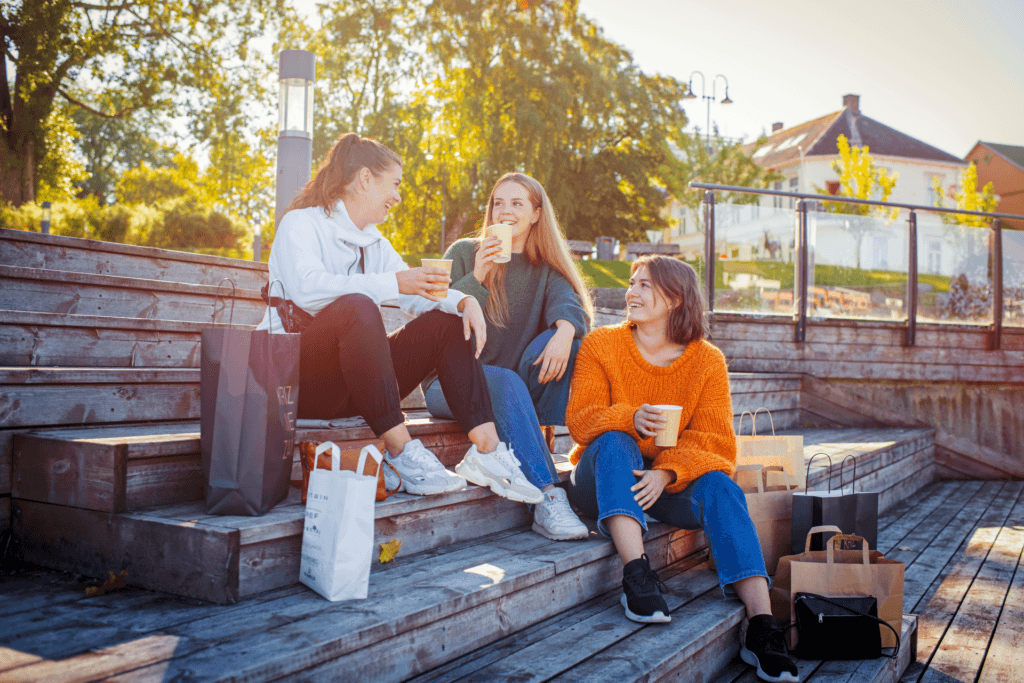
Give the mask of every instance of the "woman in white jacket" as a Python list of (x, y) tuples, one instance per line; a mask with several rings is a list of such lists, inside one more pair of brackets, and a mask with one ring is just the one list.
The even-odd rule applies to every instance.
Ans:
[[(425, 496), (465, 488), (466, 480), (447, 470), (406, 428), (399, 401), (435, 371), (454, 417), (466, 431), (473, 445), (466, 456), (500, 464), (519, 485), (509, 488), (508, 498), (537, 504), (544, 496), (526, 480), (511, 449), (498, 439), (485, 377), (478, 357), (486, 341), (486, 326), (481, 308), (475, 299), (451, 288), (443, 299), (435, 295), (451, 282), (446, 272), (436, 268), (409, 268), (377, 227), (400, 200), (401, 159), (382, 144), (350, 132), (338, 139), (313, 180), (300, 191), (278, 226), (269, 262), (270, 281), (281, 280), (288, 301), (307, 315), (289, 316), (286, 322), (273, 306), (260, 324), (260, 329), (282, 330), (285, 323), (301, 333), (299, 418), (328, 419), (361, 415), (386, 445), (385, 457), (402, 477), (402, 490)], [(390, 335), (386, 334), (379, 307), (383, 303), (396, 303), (416, 318)]]

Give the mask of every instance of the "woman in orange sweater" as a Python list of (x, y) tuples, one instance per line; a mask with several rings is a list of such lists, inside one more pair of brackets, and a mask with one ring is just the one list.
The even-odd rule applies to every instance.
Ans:
[[(735, 469), (736, 448), (728, 375), (723, 353), (708, 342), (706, 308), (694, 269), (677, 259), (654, 256), (634, 261), (627, 297), (627, 320), (624, 324), (597, 329), (584, 339), (576, 361), (566, 423), (577, 446), (570, 458), (575, 466), (568, 490), (569, 501), (584, 514), (597, 519), (599, 531), (612, 539), (624, 565), (622, 602), (628, 619), (644, 623), (671, 621), (659, 579), (644, 551), (645, 514), (677, 528), (704, 530), (725, 596), (738, 596), (745, 605), (749, 623), (741, 656), (766, 681), (796, 681), (797, 670), (786, 650), (781, 629), (771, 616), (766, 569), (754, 526), (747, 511), (744, 493), (730, 478)], [(667, 422), (657, 404), (678, 405), (682, 410), (676, 446), (658, 447), (653, 436)]]

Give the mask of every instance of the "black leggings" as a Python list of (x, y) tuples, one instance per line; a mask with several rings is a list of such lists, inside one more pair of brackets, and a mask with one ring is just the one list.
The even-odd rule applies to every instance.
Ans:
[(300, 382), (298, 417), (309, 419), (330, 419), (361, 415), (377, 436), (405, 422), (399, 402), (435, 370), (454, 418), (467, 432), (484, 423), (494, 421), (483, 367), (473, 354), (474, 338), (465, 341), (461, 317), (434, 310), (419, 316), (391, 334), (386, 334), (380, 310), (370, 298), (361, 294), (350, 294), (339, 298), (319, 313), (301, 335)]

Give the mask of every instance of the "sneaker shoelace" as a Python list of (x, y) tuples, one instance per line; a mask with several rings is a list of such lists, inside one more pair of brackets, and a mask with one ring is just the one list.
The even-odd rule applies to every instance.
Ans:
[(492, 455), (509, 469), (518, 468), (521, 464), (519, 460), (515, 457), (513, 449), (507, 446), (505, 450), (497, 448), (492, 453)]
[[(668, 593), (667, 587), (655, 571), (651, 568), (648, 562), (643, 569), (643, 573), (629, 576), (625, 578), (637, 595), (644, 596), (655, 595), (656, 589), (660, 589), (660, 594)], [(646, 558), (646, 554), (642, 557)]]
[(547, 505), (552, 512), (559, 515), (574, 515), (571, 507), (567, 500), (556, 495), (551, 495), (545, 494), (548, 502)]
[(789, 627), (788, 623), (777, 624), (760, 633), (755, 644), (757, 647), (767, 653), (788, 656), (788, 649), (785, 643), (785, 638)]
[(412, 462), (421, 466), (426, 469), (434, 470), (439, 468), (440, 462), (420, 443), (404, 450), (401, 457), (408, 457)]

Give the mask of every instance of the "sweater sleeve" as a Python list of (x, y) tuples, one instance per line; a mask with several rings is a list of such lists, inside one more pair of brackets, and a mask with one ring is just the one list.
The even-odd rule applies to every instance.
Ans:
[(677, 477), (676, 481), (664, 490), (669, 493), (681, 492), (690, 482), (709, 472), (720, 471), (730, 475), (735, 472), (736, 444), (727, 367), (722, 353), (713, 349), (707, 361), (709, 367), (697, 402), (688, 424), (682, 427), (676, 446), (662, 450), (655, 459), (652, 468), (674, 471)]
[(562, 319), (571, 323), (575, 330), (575, 338), (583, 338), (589, 330), (589, 320), (579, 295), (568, 280), (554, 269), (550, 269), (544, 293), (544, 323), (546, 328), (552, 328), (556, 321)]
[(280, 224), (272, 251), (269, 267), (272, 280), (280, 279), (285, 288), (286, 296), (310, 314), (315, 315), (341, 296), (349, 294), (364, 294), (369, 297), (378, 305), (384, 302), (397, 300), (399, 295), (396, 274), (392, 272), (344, 275), (332, 274), (327, 270), (318, 240), (300, 212), (293, 211), (286, 214)]
[[(600, 360), (602, 350), (593, 335), (584, 339), (577, 357), (566, 415), (567, 426), (574, 442), (583, 448), (603, 433), (611, 431), (623, 431), (638, 441), (642, 438), (636, 431), (633, 418), (638, 407), (622, 403), (612, 404), (610, 381)], [(617, 362), (612, 357), (609, 362)]]
[(479, 245), (479, 240), (463, 239), (457, 241), (450, 246), (444, 257), (453, 260), (451, 277), (452, 281), (451, 288), (472, 296), (485, 308), (490, 296), (490, 291), (481, 283), (477, 279), (473, 273), (476, 251)]

